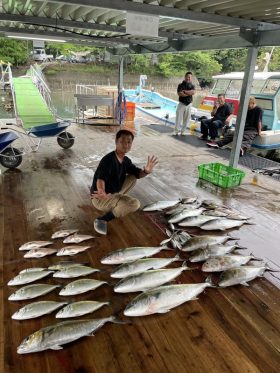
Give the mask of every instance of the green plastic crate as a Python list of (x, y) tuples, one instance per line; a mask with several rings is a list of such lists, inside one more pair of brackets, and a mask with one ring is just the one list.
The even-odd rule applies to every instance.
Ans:
[(198, 166), (199, 174), (199, 178), (210, 182), (214, 184), (224, 188), (228, 188), (240, 185), (242, 180), (245, 176), (245, 172), (235, 168), (218, 163), (210, 163), (208, 164), (202, 164)]

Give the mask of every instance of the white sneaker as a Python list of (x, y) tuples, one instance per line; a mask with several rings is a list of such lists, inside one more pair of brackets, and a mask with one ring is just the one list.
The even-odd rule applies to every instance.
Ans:
[(181, 136), (186, 136), (187, 135), (187, 131), (186, 133), (185, 131), (181, 133)]
[(176, 131), (173, 131), (172, 136), (178, 136), (180, 134)]

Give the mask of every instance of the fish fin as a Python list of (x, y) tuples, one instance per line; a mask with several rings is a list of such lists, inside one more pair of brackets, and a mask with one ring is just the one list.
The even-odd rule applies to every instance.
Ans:
[(162, 314), (169, 312), (171, 310), (169, 309), (164, 309), (156, 312)]
[(170, 239), (172, 238), (167, 238), (169, 239), (166, 239), (160, 242), (160, 245), (164, 245), (172, 240)]
[(172, 231), (175, 231), (175, 227), (174, 224), (170, 223), (169, 222), (169, 226)]
[(198, 300), (200, 298), (196, 297), (194, 297), (189, 300)]
[(173, 249), (167, 246), (162, 246), (161, 250), (173, 250)]
[(229, 234), (227, 234), (228, 239), (231, 240), (236, 240), (236, 241), (240, 240), (240, 238), (234, 237), (233, 237)]
[(206, 277), (205, 282), (206, 283), (210, 284), (209, 285), (209, 287), (216, 287), (213, 282), (212, 277), (211, 275), (210, 275)]
[(262, 260), (264, 259), (256, 257), (253, 253), (253, 252), (249, 254), (252, 256), (252, 260), (260, 261), (264, 261)]
[(59, 350), (63, 349), (63, 347), (59, 345), (54, 345), (50, 348), (53, 350)]
[(250, 285), (246, 282), (241, 282), (240, 284), (248, 287)]
[(170, 236), (171, 238), (172, 232), (170, 230), (166, 229), (165, 232), (169, 238)]

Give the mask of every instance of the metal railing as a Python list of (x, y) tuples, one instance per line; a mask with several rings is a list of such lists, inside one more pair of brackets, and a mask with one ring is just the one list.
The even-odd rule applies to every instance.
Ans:
[(97, 85), (92, 85), (76, 84), (76, 94), (82, 94), (89, 95), (87, 94), (96, 95), (97, 93)]
[(31, 78), (33, 82), (37, 87), (41, 95), (49, 108), (52, 112), (54, 114), (56, 114), (56, 110), (52, 104), (51, 95), (51, 91), (46, 82), (43, 74), (39, 66), (35, 64), (35, 67), (31, 65), (28, 74)]

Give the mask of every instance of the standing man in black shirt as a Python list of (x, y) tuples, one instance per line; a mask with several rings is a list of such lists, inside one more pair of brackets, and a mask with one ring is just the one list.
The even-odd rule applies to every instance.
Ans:
[[(243, 156), (246, 151), (251, 145), (256, 136), (261, 136), (263, 110), (258, 106), (256, 105), (256, 101), (255, 97), (251, 96), (249, 100), (243, 136), (240, 152), (240, 156)], [(214, 148), (219, 148), (231, 142), (232, 142), (234, 135), (234, 131), (227, 131), (225, 138), (216, 142), (212, 141), (207, 142), (207, 146)]]
[(192, 72), (188, 72), (185, 74), (185, 78), (182, 83), (178, 85), (177, 92), (179, 98), (179, 102), (176, 111), (176, 118), (174, 131), (173, 135), (181, 134), (182, 136), (186, 135), (186, 128), (190, 121), (191, 117), (191, 110), (193, 98), (195, 91), (195, 87), (192, 83)]
[(103, 215), (94, 220), (94, 227), (97, 232), (104, 235), (107, 235), (107, 222), (115, 218), (124, 216), (139, 209), (140, 203), (138, 200), (127, 195), (127, 192), (132, 189), (135, 184), (137, 179), (144, 177), (151, 173), (154, 167), (158, 164), (158, 159), (154, 156), (149, 156), (146, 164), (143, 169), (136, 167), (126, 155), (130, 151), (134, 137), (133, 133), (127, 130), (119, 130), (116, 135), (116, 149), (103, 157), (100, 162), (94, 175), (93, 182), (91, 188), (91, 198), (93, 206), (97, 209), (103, 211)]
[(208, 119), (201, 119), (201, 132), (202, 134), (200, 138), (203, 140), (208, 140), (208, 134), (211, 140), (215, 140), (216, 137), (218, 137), (218, 129), (223, 127), (229, 124), (232, 118), (232, 112), (231, 108), (229, 104), (225, 102), (225, 98), (224, 94), (219, 94), (216, 102), (211, 113), (212, 118)]

